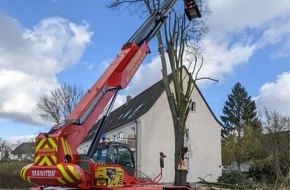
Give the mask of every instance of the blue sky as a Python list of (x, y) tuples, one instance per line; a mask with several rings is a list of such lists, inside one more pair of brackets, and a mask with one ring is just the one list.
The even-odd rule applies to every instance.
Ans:
[[(0, 137), (12, 141), (30, 139), (42, 131), (48, 130), (50, 126), (39, 119), (37, 115), (36, 103), (40, 95), (48, 92), (63, 82), (71, 84), (82, 84), (85, 90), (90, 87), (114, 58), (122, 46), (142, 23), (143, 19), (137, 16), (132, 16), (125, 12), (121, 13), (107, 9), (105, 4), (110, 1), (42, 0), (18, 1), (0, 0)], [(218, 119), (222, 113), (222, 108), (234, 84), (239, 82), (244, 86), (251, 97), (255, 99), (259, 111), (265, 107), (271, 111), (275, 110), (284, 115), (290, 115), (290, 74), (289, 69), (290, 41), (290, 25), (289, 20), (290, 4), (288, 0), (260, 0), (255, 2), (248, 0), (239, 1), (207, 0), (212, 13), (206, 20), (210, 30), (201, 42), (205, 48), (204, 53), (205, 63), (200, 75), (219, 79), (219, 83), (204, 81), (199, 84), (200, 89)], [(130, 85), (120, 94), (116, 103), (120, 105), (124, 102), (127, 95), (136, 95), (161, 78), (161, 66), (153, 40), (152, 51), (134, 77)]]

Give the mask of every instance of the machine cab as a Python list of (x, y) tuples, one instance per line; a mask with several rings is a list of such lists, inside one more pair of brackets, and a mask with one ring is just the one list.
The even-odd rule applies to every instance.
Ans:
[(195, 1), (196, 0), (184, 0), (185, 8), (184, 10), (188, 19), (191, 21), (193, 19), (198, 17), (199, 19), (201, 16), (201, 14), (199, 9)]
[(94, 155), (93, 160), (98, 163), (109, 164), (117, 164), (121, 166), (130, 176), (134, 176), (135, 170), (135, 164), (133, 155), (128, 145), (121, 143), (113, 142), (110, 142), (106, 143), (100, 143)]

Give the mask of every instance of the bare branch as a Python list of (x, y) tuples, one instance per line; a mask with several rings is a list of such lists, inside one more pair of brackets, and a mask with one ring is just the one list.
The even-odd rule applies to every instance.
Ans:
[(49, 95), (42, 95), (39, 100), (37, 104), (38, 109), (40, 113), (39, 114), (40, 117), (44, 120), (54, 124), (60, 124), (65, 118), (71, 112), (83, 95), (83, 90), (81, 86), (71, 85), (69, 85), (64, 83), (60, 87), (55, 89), (51, 91)]

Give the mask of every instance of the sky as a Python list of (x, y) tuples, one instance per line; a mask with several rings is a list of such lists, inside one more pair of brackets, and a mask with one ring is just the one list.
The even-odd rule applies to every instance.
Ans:
[[(82, 85), (85, 89), (89, 89), (119, 52), (122, 46), (143, 22), (144, 18), (124, 12), (113, 11), (107, 8), (108, 1), (89, 0), (85, 1), (67, 0), (32, 0), (26, 1), (0, 0), (0, 138), (13, 142), (31, 140), (41, 132), (48, 130), (51, 126), (39, 118), (36, 106), (38, 100), (41, 95), (46, 94), (63, 83)], [(206, 0), (211, 11), (210, 15), (205, 19), (210, 31), (199, 41), (204, 48), (204, 65), (200, 73), (200, 77), (204, 76), (218, 79), (219, 83), (211, 81), (198, 83), (199, 88), (216, 117), (220, 118), (224, 104), (234, 85), (238, 82), (244, 86), (249, 95), (256, 103), (258, 111), (262, 111), (265, 107), (270, 111), (275, 111), (285, 116), (290, 116), (290, 28), (290, 0), (260, 0), (252, 1)], [(120, 105), (125, 102), (127, 95), (135, 96), (156, 82), (161, 79), (161, 65), (156, 48), (152, 47), (150, 55), (146, 58), (127, 88), (120, 93), (116, 102), (116, 106)], [(152, 46), (156, 45), (153, 38)]]

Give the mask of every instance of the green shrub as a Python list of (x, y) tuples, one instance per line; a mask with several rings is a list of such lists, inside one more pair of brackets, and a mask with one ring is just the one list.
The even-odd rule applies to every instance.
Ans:
[(2, 188), (7, 189), (5, 188), (14, 189), (27, 188), (32, 187), (32, 184), (29, 183), (22, 179), (19, 174), (22, 167), (32, 162), (22, 161), (13, 161), (9, 160), (11, 161), (0, 161), (0, 188)]
[(218, 179), (219, 184), (220, 183), (235, 184), (239, 184), (239, 183), (241, 180), (241, 173), (240, 173), (236, 171), (232, 171), (228, 172), (224, 172)]
[(225, 171), (227, 172), (223, 172), (222, 176), (221, 176), (217, 179), (219, 183), (228, 184), (237, 185), (243, 187), (255, 187), (259, 184), (257, 182), (253, 180), (254, 179), (250, 177), (245, 173), (240, 172), (236, 171)]

